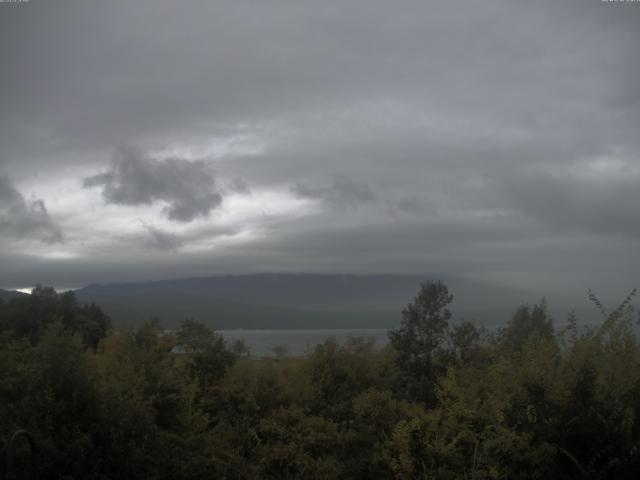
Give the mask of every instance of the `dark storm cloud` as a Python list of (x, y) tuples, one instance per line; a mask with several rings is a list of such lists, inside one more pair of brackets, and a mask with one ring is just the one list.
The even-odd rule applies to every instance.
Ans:
[(150, 157), (137, 150), (130, 148), (121, 148), (116, 153), (109, 170), (84, 179), (83, 184), (85, 188), (101, 187), (105, 202), (121, 205), (148, 205), (158, 202), (166, 204), (163, 210), (168, 219), (180, 222), (188, 222), (198, 217), (207, 217), (212, 210), (220, 206), (222, 202), (222, 195), (217, 191), (215, 181), (209, 165), (203, 161), (189, 161), (178, 158), (155, 159)]
[(376, 200), (376, 196), (369, 186), (365, 184), (359, 183), (343, 175), (334, 175), (331, 185), (320, 187), (315, 187), (309, 186), (303, 183), (297, 183), (291, 186), (291, 191), (295, 194), (300, 197), (325, 201), (334, 208), (355, 207), (361, 204), (369, 203)]
[(43, 200), (37, 199), (26, 200), (23, 196), (14, 186), (8, 176), (0, 174), (0, 241), (5, 237), (30, 239), (34, 238), (47, 243), (58, 243), (64, 240), (60, 229), (50, 217)]

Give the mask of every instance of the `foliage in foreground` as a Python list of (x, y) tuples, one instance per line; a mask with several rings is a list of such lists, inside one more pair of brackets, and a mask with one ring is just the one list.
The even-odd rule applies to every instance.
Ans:
[(352, 339), (342, 346), (330, 339), (299, 358), (250, 358), (241, 344), (230, 348), (219, 335), (194, 320), (185, 321), (177, 332), (167, 333), (154, 321), (139, 328), (112, 330), (99, 307), (77, 305), (71, 293), (59, 295), (49, 289), (37, 288), (31, 296), (0, 305), (0, 431), (5, 435), (20, 427), (32, 431), (40, 445), (39, 479), (70, 475), (77, 479), (421, 479), (636, 478), (640, 468), (640, 349), (633, 333), (630, 298), (610, 314), (593, 298), (604, 317), (600, 328), (581, 332), (573, 317), (565, 330), (556, 334), (544, 304), (518, 307), (510, 323), (492, 336), (468, 322), (450, 325), (452, 297), (443, 283), (428, 282), (404, 311), (399, 329), (390, 332), (390, 346), (380, 350), (368, 339)]

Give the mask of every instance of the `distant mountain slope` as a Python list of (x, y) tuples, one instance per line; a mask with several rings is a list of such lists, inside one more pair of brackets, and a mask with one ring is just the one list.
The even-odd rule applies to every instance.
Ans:
[[(151, 317), (159, 317), (166, 326), (173, 326), (183, 319), (191, 317), (208, 323), (216, 328), (273, 329), (336, 328), (386, 328), (399, 324), (401, 309), (412, 299), (427, 276), (403, 275), (256, 274), (248, 275), (206, 277), (141, 283), (126, 283), (88, 286), (75, 292), (82, 302), (96, 302), (110, 315), (116, 324), (126, 323), (135, 325)], [(453, 308), (458, 317), (474, 318), (487, 323), (503, 323), (519, 302), (531, 300), (521, 293), (453, 278), (444, 278), (455, 298)]]
[(9, 299), (20, 297), (26, 295), (25, 293), (17, 291), (0, 289), (0, 299), (5, 302), (11, 300)]

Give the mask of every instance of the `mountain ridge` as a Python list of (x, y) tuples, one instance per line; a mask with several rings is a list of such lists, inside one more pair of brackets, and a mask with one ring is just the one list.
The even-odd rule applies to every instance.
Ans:
[(247, 275), (219, 275), (139, 282), (91, 284), (75, 291), (79, 301), (98, 303), (117, 323), (138, 324), (146, 319), (154, 317), (161, 319), (166, 326), (173, 326), (185, 318), (195, 318), (220, 329), (244, 328), (295, 329), (330, 328), (388, 328), (399, 324), (402, 308), (413, 299), (423, 281), (440, 279), (448, 285), (455, 298), (452, 308), (456, 317), (474, 319), (482, 323), (504, 322), (517, 304), (530, 299), (525, 292), (483, 284), (443, 274), (423, 275), (379, 274), (371, 275), (349, 274), (278, 273), (267, 272)]
[(18, 291), (14, 290), (10, 290), (0, 289), (0, 299), (5, 302), (10, 300), (14, 298), (18, 298), (28, 294)]

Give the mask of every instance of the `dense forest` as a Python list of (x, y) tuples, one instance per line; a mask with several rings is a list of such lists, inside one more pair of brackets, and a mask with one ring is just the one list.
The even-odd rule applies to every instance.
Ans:
[(389, 332), (390, 343), (382, 349), (366, 338), (354, 338), (341, 345), (333, 339), (311, 348), (305, 356), (254, 358), (242, 343), (230, 344), (203, 323), (188, 318), (175, 330), (167, 331), (154, 319), (135, 329), (114, 327), (98, 305), (81, 305), (71, 292), (59, 294), (49, 287), (36, 287), (30, 295), (0, 302), (0, 430), (6, 451), (11, 433), (23, 428), (31, 434), (37, 447), (32, 455), (24, 442), (11, 446), (11, 475), (40, 478), (117, 479), (514, 479), (542, 478), (567, 479), (639, 478), (640, 466), (640, 348), (634, 334), (633, 292), (621, 305), (609, 312), (592, 293), (593, 306), (603, 314), (598, 328), (581, 328), (574, 316), (557, 332), (544, 304), (518, 306), (508, 325), (490, 333), (467, 321), (452, 321), (453, 298), (444, 283), (427, 281), (399, 315), (398, 327)]

